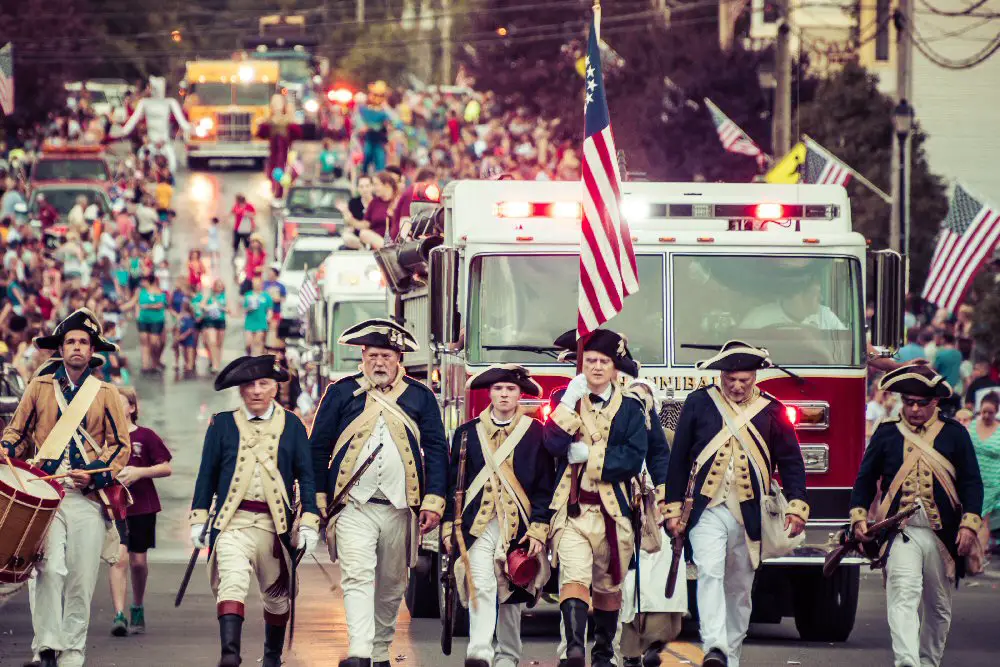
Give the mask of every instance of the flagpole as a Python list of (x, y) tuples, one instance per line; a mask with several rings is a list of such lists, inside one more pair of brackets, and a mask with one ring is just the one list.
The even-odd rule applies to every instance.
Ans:
[(885, 203), (891, 204), (893, 199), (852, 167), (807, 135), (803, 134), (803, 138), (807, 145), (812, 145), (821, 152), (845, 166), (858, 180), (881, 198)]

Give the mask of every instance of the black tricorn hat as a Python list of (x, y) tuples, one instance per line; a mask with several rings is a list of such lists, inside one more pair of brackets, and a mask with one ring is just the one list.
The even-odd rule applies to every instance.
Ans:
[(289, 378), (288, 372), (282, 368), (275, 355), (266, 354), (258, 356), (243, 356), (234, 360), (221, 370), (215, 379), (214, 386), (216, 391), (239, 386), (260, 379), (273, 379), (279, 382), (286, 382)]
[(78, 330), (87, 332), (90, 336), (95, 352), (117, 352), (119, 347), (103, 337), (103, 328), (100, 321), (93, 312), (86, 308), (82, 308), (73, 312), (58, 324), (51, 335), (36, 337), (33, 342), (39, 349), (58, 350), (66, 334), (71, 331)]
[[(587, 339), (584, 345), (584, 351), (595, 351), (604, 354), (612, 359), (616, 369), (633, 377), (637, 377), (639, 373), (639, 365), (634, 359), (629, 351), (625, 337), (613, 331), (605, 329), (596, 329)], [(560, 361), (575, 361), (575, 355), (577, 348), (577, 333), (576, 329), (571, 329), (558, 337), (554, 342), (555, 346), (568, 350), (570, 354), (560, 355)]]
[(718, 353), (712, 357), (696, 363), (695, 367), (699, 370), (716, 370), (726, 372), (754, 371), (772, 367), (768, 351), (764, 348), (759, 348), (737, 340), (724, 343)]
[(879, 386), (880, 390), (927, 398), (950, 398), (954, 392), (945, 378), (925, 364), (908, 364), (885, 374), (880, 381)]
[(516, 364), (495, 364), (468, 379), (466, 389), (488, 389), (494, 384), (502, 382), (516, 384), (523, 393), (532, 396), (541, 396), (542, 388), (535, 380), (530, 377), (530, 372), (525, 368)]
[(345, 330), (338, 340), (340, 344), (360, 346), (369, 346), (395, 350), (401, 353), (419, 351), (419, 345), (413, 336), (402, 326), (390, 320), (381, 318), (373, 318), (361, 322)]

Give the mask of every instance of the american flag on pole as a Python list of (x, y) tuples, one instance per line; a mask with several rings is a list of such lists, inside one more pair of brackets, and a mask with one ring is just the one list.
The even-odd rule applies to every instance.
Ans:
[(757, 158), (758, 164), (766, 164), (767, 157), (757, 144), (717, 106), (709, 98), (704, 98), (704, 102), (709, 111), (717, 133), (725, 151)]
[(595, 8), (590, 30), (586, 60), (585, 121), (582, 168), (584, 190), (580, 266), (578, 336), (585, 337), (622, 310), (624, 298), (638, 291), (639, 287), (635, 254), (629, 229), (621, 211), (621, 180), (602, 74), (599, 43), (599, 9)]
[(0, 49), (0, 107), (5, 115), (10, 116), (14, 111), (15, 96), (14, 81), (13, 58), (13, 46), (9, 42)]
[(305, 280), (299, 291), (298, 314), (299, 321), (305, 321), (308, 313), (313, 304), (317, 300), (318, 294), (318, 283), (317, 270), (308, 272)]
[(976, 273), (991, 257), (1000, 237), (1000, 214), (993, 207), (976, 199), (960, 184), (956, 183), (931, 262), (931, 268), (922, 295), (924, 299), (950, 311), (954, 312), (963, 299)]
[(809, 138), (805, 138), (805, 143), (807, 150), (804, 168), (804, 176), (801, 182), (811, 184), (833, 184), (846, 186), (854, 173), (852, 169), (832, 155), (816, 142)]

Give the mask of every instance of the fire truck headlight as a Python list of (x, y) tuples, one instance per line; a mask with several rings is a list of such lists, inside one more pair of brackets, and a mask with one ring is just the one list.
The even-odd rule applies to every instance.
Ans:
[(310, 99), (305, 101), (303, 106), (305, 111), (308, 113), (316, 113), (319, 109), (319, 103), (314, 99)]
[(195, 135), (199, 138), (206, 138), (208, 134), (208, 128), (202, 125), (198, 125), (195, 129)]
[(207, 131), (211, 130), (214, 126), (214, 121), (211, 117), (205, 116), (207, 117), (203, 117), (199, 120), (197, 125), (199, 129), (203, 128)]
[(243, 83), (248, 83), (252, 81), (254, 77), (254, 68), (248, 65), (244, 65), (239, 67), (238, 74), (239, 80)]
[(822, 444), (804, 444), (800, 446), (806, 473), (819, 474), (828, 472), (829, 468), (829, 449), (828, 445)]
[(645, 220), (649, 218), (651, 211), (651, 207), (649, 203), (640, 199), (633, 197), (627, 196), (623, 198), (622, 207), (622, 213), (627, 221), (634, 221)]

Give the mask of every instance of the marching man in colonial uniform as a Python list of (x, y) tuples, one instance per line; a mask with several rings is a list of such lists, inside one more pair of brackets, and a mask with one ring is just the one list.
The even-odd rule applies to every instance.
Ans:
[(966, 557), (976, 553), (984, 492), (977, 459), (968, 431), (957, 422), (938, 413), (939, 400), (949, 398), (953, 392), (944, 378), (925, 365), (906, 365), (883, 376), (879, 389), (902, 394), (902, 417), (883, 422), (869, 441), (851, 496), (851, 520), (856, 537), (863, 540), (881, 536), (867, 536), (868, 514), (880, 481), (882, 492), (873, 521), (880, 521), (919, 504), (920, 508), (905, 524), (901, 534), (890, 535), (882, 549), (888, 549), (885, 571), (888, 618), (896, 667), (935, 667), (940, 666), (951, 621), (952, 596), (960, 578), (968, 573)]
[[(216, 597), (221, 646), (220, 667), (239, 666), (244, 607), (252, 575), (257, 579), (263, 600), (265, 627), (263, 667), (279, 667), (294, 594), (296, 556), (312, 553), (319, 540), (319, 517), (315, 503), (313, 474), (306, 430), (297, 417), (280, 407), (275, 399), (279, 383), (288, 379), (273, 355), (243, 356), (228, 364), (215, 379), (216, 391), (238, 386), (243, 405), (239, 409), (215, 415), (207, 431), (190, 516), (192, 542), (196, 548), (210, 547), (209, 571), (212, 590)], [(302, 512), (299, 522), (297, 543), (292, 543), (294, 482), (298, 481)], [(208, 516), (215, 496), (215, 515)]]
[[(622, 336), (609, 330), (597, 330), (587, 339), (583, 350), (582, 373), (570, 382), (544, 428), (546, 447), (557, 460), (557, 484), (549, 507), (556, 512), (552, 524), (553, 564), (560, 565), (560, 605), (567, 643), (567, 666), (584, 667), (588, 606), (594, 606), (595, 644), (592, 653), (592, 665), (608, 667), (614, 662), (613, 641), (617, 631), (623, 578), (634, 549), (630, 502), (631, 480), (640, 473), (647, 451), (646, 413), (642, 401), (616, 386), (618, 371), (634, 376), (639, 372)], [(575, 331), (556, 340), (556, 346), (568, 348), (575, 345)]]
[[(340, 663), (343, 667), (369, 667), (371, 663), (387, 667), (399, 608), (406, 588), (408, 566), (414, 564), (419, 541), (414, 518), (419, 512), (419, 529), (423, 534), (437, 527), (444, 512), (447, 483), (448, 449), (437, 400), (428, 387), (406, 376), (401, 361), (404, 353), (418, 350), (417, 343), (405, 329), (390, 320), (372, 318), (347, 329), (338, 343), (363, 347), (361, 371), (328, 387), (318, 408), (311, 436), (314, 469), (319, 472), (317, 504), (330, 520), (326, 531), (331, 558), (340, 560), (349, 643), (348, 657)], [(371, 457), (370, 467), (348, 488), (348, 483)]]
[[(79, 309), (62, 321), (50, 336), (35, 339), (37, 348), (58, 351), (30, 382), (12, 420), (3, 433), (2, 443), (8, 456), (25, 460), (49, 474), (68, 474), (62, 481), (67, 490), (48, 532), (32, 599), (33, 645), (42, 667), (56, 667), (57, 663), (63, 667), (81, 667), (84, 663), (91, 602), (108, 531), (113, 529), (108, 512), (116, 497), (111, 488), (115, 477), (130, 458), (129, 428), (115, 387), (91, 376), (91, 369), (104, 364), (94, 353), (116, 351), (118, 347), (104, 338), (100, 323), (90, 310)], [(112, 545), (117, 549), (117, 532)]]
[[(489, 367), (468, 381), (468, 390), (489, 390), (490, 406), (475, 419), (462, 425), (455, 433), (451, 451), (451, 468), (442, 538), (446, 551), (456, 558), (457, 546), (451, 542), (456, 514), (468, 554), (470, 573), (475, 589), (475, 602), (468, 600), (469, 592), (464, 589), (464, 561), (456, 561), (456, 579), (470, 610), (470, 635), (466, 663), (467, 667), (516, 667), (521, 657), (521, 613), (525, 602), (536, 600), (550, 573), (545, 550), (552, 513), (549, 507), (554, 484), (554, 462), (544, 446), (542, 423), (517, 411), (521, 395), (540, 396), (541, 388), (525, 368), (511, 363)], [(465, 447), (465, 482), (463, 508), (455, 508), (461, 449)]]
[(667, 486), (666, 528), (676, 535), (690, 474), (694, 476), (693, 505), (688, 522), (688, 539), (698, 571), (697, 599), (706, 667), (737, 667), (750, 620), (752, 583), (761, 559), (762, 521), (761, 500), (771, 489), (776, 465), (790, 501), (783, 528), (793, 537), (803, 532), (809, 512), (806, 496), (804, 463), (793, 427), (786, 418), (782, 404), (756, 387), (756, 370), (771, 367), (767, 351), (731, 340), (713, 357), (695, 365), (700, 370), (721, 370), (719, 383), (693, 391), (685, 401), (678, 423), (670, 457)]

